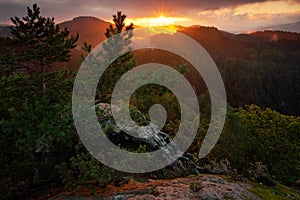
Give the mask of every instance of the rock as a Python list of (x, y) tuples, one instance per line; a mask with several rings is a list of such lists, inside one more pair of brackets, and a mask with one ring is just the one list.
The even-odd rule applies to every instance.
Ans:
[[(133, 200), (151, 199), (155, 199), (159, 200), (164, 199), (168, 200), (177, 199), (183, 200), (188, 199), (216, 200), (233, 199), (243, 199), (262, 200), (254, 194), (249, 191), (250, 185), (245, 183), (235, 182), (228, 182), (219, 176), (213, 175), (204, 174), (200, 176), (196, 176), (185, 178), (179, 178), (171, 180), (153, 180), (147, 183), (144, 183), (144, 187), (148, 187), (149, 185), (153, 188), (151, 192), (144, 194), (139, 194), (132, 196), (131, 193), (127, 193), (128, 199)], [(199, 187), (200, 185), (199, 189), (194, 189)]]
[(221, 160), (218, 162), (214, 160), (210, 161), (210, 164), (204, 165), (206, 166), (201, 167), (201, 170), (207, 172), (205, 173), (220, 174), (229, 174), (231, 173), (229, 169), (230, 169), (230, 164), (228, 160), (226, 159), (222, 160)]
[[(63, 196), (60, 193), (55, 199), (60, 199), (64, 197), (64, 199), (79, 199), (86, 200), (107, 199), (124, 200), (122, 199), (133, 200), (143, 200), (147, 199), (156, 200), (171, 200), (175, 199), (182, 200), (196, 199), (217, 200), (231, 199), (242, 200), (246, 199), (259, 200), (263, 200), (248, 190), (252, 187), (250, 184), (239, 182), (229, 182), (217, 175), (202, 174), (200, 175), (194, 175), (189, 177), (163, 180), (152, 180), (148, 179), (147, 181), (142, 183), (131, 179), (127, 184), (123, 184), (119, 187), (116, 187), (112, 184), (105, 188), (102, 188), (98, 190), (96, 195), (77, 194), (79, 195), (70, 194)], [(294, 199), (291, 195), (287, 198)]]
[[(128, 125), (127, 126), (126, 121), (124, 121), (121, 128), (117, 126), (113, 119), (112, 114), (110, 107), (110, 104), (100, 103), (96, 105), (104, 112), (104, 116), (99, 116), (99, 120), (102, 126), (113, 126), (113, 129), (108, 133), (106, 133), (107, 137), (116, 145), (121, 145), (121, 147), (132, 149), (136, 149), (142, 145), (146, 146), (146, 151), (151, 152), (160, 149), (169, 144), (173, 147), (175, 147), (170, 150), (165, 148), (164, 158), (168, 160), (173, 160), (174, 156), (178, 157), (182, 154), (176, 146), (176, 145), (170, 138), (166, 133), (160, 131), (159, 127), (154, 124), (149, 124), (148, 126)], [(171, 164), (167, 169), (172, 171), (181, 173), (186, 171), (186, 174), (196, 174), (200, 173), (200, 169), (195, 163), (192, 154), (185, 154)], [(142, 119), (147, 119), (141, 114), (143, 113), (138, 112)], [(118, 108), (114, 108), (114, 112), (118, 110)], [(135, 135), (136, 137), (131, 136)]]
[(120, 195), (116, 195), (111, 198), (114, 200), (126, 200), (127, 198), (126, 199), (126, 194), (118, 194)]
[(204, 192), (203, 194), (199, 195), (200, 199), (203, 200), (219, 200), (223, 197), (219, 195), (217, 197), (217, 195), (210, 192)]

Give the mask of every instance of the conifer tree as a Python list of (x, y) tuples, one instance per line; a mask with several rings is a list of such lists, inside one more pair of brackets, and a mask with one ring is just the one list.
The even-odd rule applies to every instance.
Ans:
[[(109, 40), (105, 43), (104, 48), (105, 52), (104, 53), (108, 60), (109, 59), (114, 57), (115, 53), (123, 51), (126, 47), (130, 50), (130, 45), (133, 34), (131, 30), (135, 29), (132, 23), (126, 27), (125, 20), (127, 16), (120, 11), (118, 11), (117, 14), (113, 15), (113, 21), (114, 23), (109, 26), (106, 30), (105, 34), (106, 38), (111, 38), (112, 36), (116, 36), (114, 40)], [(112, 63), (104, 73), (99, 83), (100, 91), (101, 91), (99, 97), (101, 99), (110, 97), (112, 93), (114, 86), (124, 73), (136, 66), (136, 62), (134, 54), (130, 52), (120, 57)]]
[(24, 71), (36, 77), (40, 80), (41, 88), (41, 94), (45, 93), (46, 88), (44, 76), (45, 71), (57, 62), (67, 62), (70, 58), (70, 50), (76, 47), (76, 43), (78, 39), (78, 34), (75, 36), (69, 36), (69, 31), (65, 29), (61, 31), (58, 25), (55, 25), (54, 18), (44, 17), (40, 15), (40, 9), (35, 3), (31, 8), (27, 7), (27, 15), (21, 19), (18, 17), (10, 18), (14, 25), (11, 29), (11, 31), (13, 38), (13, 50), (12, 50), (14, 59), (10, 64), (13, 71)]

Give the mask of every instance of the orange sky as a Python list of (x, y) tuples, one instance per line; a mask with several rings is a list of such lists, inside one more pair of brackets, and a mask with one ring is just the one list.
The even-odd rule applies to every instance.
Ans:
[(197, 25), (214, 26), (220, 29), (232, 32), (245, 32), (250, 30), (268, 26), (283, 24), (300, 21), (300, 0), (277, 0), (273, 1), (263, 0), (228, 0), (224, 1), (218, 0), (168, 0), (154, 0), (150, 1), (134, 0), (126, 0), (128, 1), (116, 0), (105, 1), (99, 0), (47, 0), (39, 1), (29, 0), (25, 1), (19, 0), (0, 0), (0, 24), (10, 23), (10, 17), (15, 16), (24, 16), (26, 11), (26, 6), (31, 6), (35, 1), (41, 7), (42, 15), (47, 16), (55, 17), (57, 22), (66, 21), (78, 16), (93, 16), (110, 21), (112, 14), (119, 10), (122, 11), (128, 15), (128, 21), (131, 21), (140, 26), (159, 25), (175, 24), (187, 26), (192, 25)]
[[(158, 12), (151, 16), (145, 17), (129, 18), (129, 21), (131, 21), (135, 24), (142, 26), (153, 25), (160, 25), (177, 24), (187, 26), (194, 25), (198, 24), (208, 26), (214, 26), (220, 29), (236, 32), (243, 31), (251, 31), (252, 28), (256, 28), (269, 26), (293, 22), (300, 19), (296, 17), (300, 16), (300, 3), (293, 1), (286, 1), (267, 1), (263, 2), (249, 3), (232, 7), (223, 7), (217, 9), (203, 10), (197, 12), (192, 15), (181, 15), (175, 16), (170, 13), (166, 12)], [(293, 17), (296, 19), (293, 21)], [(292, 19), (288, 21), (291, 17)]]

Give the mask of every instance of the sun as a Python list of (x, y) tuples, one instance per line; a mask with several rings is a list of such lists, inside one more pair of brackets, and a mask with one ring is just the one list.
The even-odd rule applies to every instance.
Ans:
[(161, 15), (156, 18), (151, 19), (150, 24), (152, 24), (154, 26), (163, 26), (174, 25), (175, 23), (175, 22), (174, 18), (170, 17), (166, 17), (163, 15)]
[(133, 23), (139, 26), (146, 27), (152, 26), (152, 27), (154, 26), (158, 27), (157, 26), (163, 27), (161, 26), (170, 26), (179, 24), (182, 22), (187, 21), (187, 18), (182, 17), (178, 17), (166, 16), (162, 14), (154, 17), (144, 17), (135, 19)]
[(176, 33), (179, 28), (178, 24), (179, 25), (190, 22), (192, 20), (189, 18), (177, 16), (172, 16), (169, 14), (165, 12), (160, 12), (155, 14), (154, 15), (154, 16), (145, 17), (133, 18), (129, 19), (128, 21), (132, 22), (136, 27), (142, 28), (146, 28), (152, 33)]

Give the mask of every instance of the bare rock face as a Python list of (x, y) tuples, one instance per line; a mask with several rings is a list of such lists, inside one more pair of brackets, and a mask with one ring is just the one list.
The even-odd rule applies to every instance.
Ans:
[(151, 199), (158, 200), (162, 199), (169, 200), (175, 199), (186, 200), (192, 199), (213, 200), (234, 199), (238, 199), (240, 200), (245, 199), (262, 200), (254, 194), (249, 192), (250, 184), (238, 182), (229, 182), (218, 176), (214, 175), (209, 175), (205, 174), (203, 175), (186, 178), (180, 178), (172, 180), (166, 180), (164, 181), (160, 180), (150, 181), (148, 184), (152, 186), (152, 190), (150, 193), (141, 195), (128, 194), (124, 194), (126, 199), (134, 200)]
[[(161, 132), (158, 126), (154, 124), (150, 124), (149, 126), (134, 126), (130, 125), (126, 126), (126, 122), (125, 121), (122, 130), (117, 126), (112, 117), (112, 113), (111, 111), (110, 104), (101, 103), (97, 105), (100, 109), (100, 110), (104, 111), (104, 115), (99, 117), (100, 124), (105, 127), (106, 126), (113, 126), (110, 132), (106, 133), (106, 136), (116, 145), (123, 147), (132, 149), (136, 149), (143, 144), (146, 148), (146, 151), (151, 152), (159, 149), (171, 143), (173, 147), (177, 145), (171, 140), (168, 134)], [(184, 174), (196, 174), (200, 173), (199, 167), (195, 163), (192, 155), (188, 154), (185, 154), (170, 165), (166, 168), (175, 172), (180, 172), (184, 171)], [(173, 151), (166, 151), (164, 155), (165, 159), (171, 159), (175, 155), (181, 155), (182, 153), (175, 147)], [(145, 120), (145, 117), (139, 111), (140, 118)], [(138, 137), (133, 137), (132, 135), (136, 135)], [(129, 132), (130, 134), (126, 134)]]
[[(152, 180), (150, 179), (145, 182), (140, 182), (132, 179), (126, 184), (116, 187), (112, 185), (108, 185), (105, 189), (100, 190), (94, 195), (84, 196), (80, 196), (80, 199), (87, 200), (102, 199), (125, 200), (175, 200), (188, 200), (192, 199), (211, 200), (219, 200), (230, 199), (243, 200), (247, 199), (258, 200), (262, 199), (249, 191), (252, 186), (245, 182), (230, 182), (221, 177), (216, 175), (203, 174), (201, 175), (196, 175), (188, 177), (169, 180)], [(76, 197), (67, 199), (77, 199)]]

